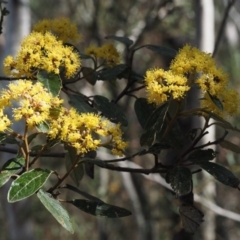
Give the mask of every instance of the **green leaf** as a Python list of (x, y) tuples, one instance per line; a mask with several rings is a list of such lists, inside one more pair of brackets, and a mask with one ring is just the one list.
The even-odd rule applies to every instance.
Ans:
[(209, 96), (212, 101), (217, 107), (218, 108), (222, 111), (224, 110), (224, 108), (222, 103), (216, 96), (212, 96), (208, 91)]
[(0, 144), (18, 144), (19, 142), (17, 141), (15, 137), (10, 135), (10, 137), (8, 134), (4, 133), (1, 132), (0, 135)]
[(220, 165), (215, 163), (209, 162), (205, 162), (201, 163), (198, 163), (198, 165), (210, 174), (217, 180), (222, 183), (226, 185), (234, 188), (238, 188), (240, 182), (238, 178), (236, 178), (232, 172)]
[(112, 205), (102, 202), (85, 200), (83, 199), (74, 199), (76, 200), (67, 201), (72, 204), (81, 210), (89, 214), (96, 216), (111, 218), (116, 218), (125, 217), (131, 215), (131, 212), (123, 208), (122, 208)]
[(177, 52), (176, 50), (169, 48), (161, 46), (153, 45), (146, 45), (145, 47), (152, 51), (153, 51), (161, 55), (173, 58), (176, 56)]
[(126, 37), (112, 36), (106, 36), (105, 39), (112, 39), (122, 43), (127, 47), (130, 47), (133, 43), (134, 42), (130, 39)]
[(139, 98), (135, 101), (134, 108), (135, 112), (139, 122), (142, 128), (144, 128), (150, 115), (151, 115), (156, 108), (155, 108), (154, 104), (150, 104), (148, 103), (146, 98)]
[(43, 186), (51, 174), (53, 172), (49, 170), (37, 169), (33, 169), (29, 171), (24, 173), (19, 177), (13, 181), (10, 188), (8, 192), (8, 196), (7, 197), (9, 202), (14, 202), (19, 201), (28, 197), (32, 195)]
[[(175, 122), (170, 130), (169, 130), (164, 139), (165, 142), (169, 143), (174, 149), (178, 149), (182, 148), (186, 140), (181, 128), (180, 127), (179, 123), (176, 120)], [(156, 140), (161, 142), (162, 140), (162, 138), (166, 128), (167, 128), (166, 123), (167, 122), (165, 122), (162, 128), (162, 131), (157, 134), (156, 139)], [(170, 115), (169, 117), (168, 115), (169, 119), (167, 120), (170, 120)]]
[(125, 70), (127, 67), (127, 65), (125, 64), (119, 64), (121, 65), (117, 65), (111, 68), (107, 68), (99, 71), (98, 72), (94, 72), (93, 76), (96, 80), (100, 80), (105, 81), (105, 80), (109, 81), (114, 80), (116, 79), (118, 75), (125, 71)]
[(36, 124), (36, 129), (39, 131), (37, 132), (46, 133), (49, 131), (49, 124), (48, 126), (47, 122), (44, 121), (42, 122), (37, 125)]
[(190, 233), (190, 234), (194, 234), (199, 226), (203, 221), (203, 213), (200, 211), (195, 207), (191, 205), (182, 205), (181, 207), (180, 205), (179, 211), (182, 223), (184, 230)]
[(170, 183), (175, 193), (179, 196), (185, 195), (191, 192), (192, 190), (192, 175), (190, 169), (189, 169), (185, 167), (176, 167), (172, 169), (167, 173), (166, 180), (169, 184)]
[(20, 157), (18, 158), (13, 158), (8, 160), (2, 167), (0, 174), (0, 187), (4, 185), (10, 178), (13, 174), (15, 174), (24, 166), (25, 160), (24, 158)]
[(190, 161), (195, 163), (199, 163), (212, 160), (216, 157), (216, 154), (213, 149), (198, 149), (200, 150), (196, 150), (190, 154), (189, 155), (187, 158), (187, 161)]
[(145, 129), (153, 129), (157, 131), (158, 132), (160, 132), (163, 125), (163, 123), (165, 119), (168, 108), (168, 104), (163, 104), (163, 105), (154, 110), (150, 116), (149, 117), (144, 128)]
[(62, 86), (60, 77), (59, 76), (59, 75), (53, 73), (49, 73), (44, 70), (42, 70), (38, 72), (37, 77), (38, 81), (42, 83), (45, 88), (47, 88), (50, 93), (52, 93), (53, 96), (58, 96), (60, 92)]
[(67, 211), (63, 208), (59, 201), (53, 198), (52, 195), (40, 189), (37, 194), (37, 195), (39, 199), (45, 207), (60, 224), (67, 230), (71, 233), (74, 233), (74, 231), (72, 223)]
[(186, 139), (190, 139), (188, 140), (194, 141), (194, 140), (196, 137), (199, 130), (199, 128), (192, 128), (194, 129), (189, 130), (186, 135)]
[(128, 124), (127, 120), (125, 116), (120, 107), (116, 104), (112, 102), (108, 102), (110, 101), (106, 98), (102, 96), (98, 95), (94, 96), (94, 98), (96, 105), (96, 109), (97, 109), (107, 118), (111, 121), (115, 123), (121, 123), (122, 126), (127, 126)]
[(82, 72), (84, 77), (87, 81), (88, 82), (92, 85), (95, 85), (96, 81), (96, 80), (93, 76), (93, 75), (95, 71), (95, 70), (89, 67), (82, 67)]
[(28, 136), (28, 144), (30, 144), (34, 139), (34, 138), (38, 137), (36, 136), (40, 134), (37, 132), (35, 133), (34, 133)]
[(223, 148), (230, 150), (236, 153), (240, 153), (240, 146), (237, 145), (226, 140), (223, 140), (219, 145)]
[[(90, 162), (84, 162), (85, 171), (86, 173), (90, 178), (94, 179), (94, 164)], [(97, 155), (96, 151), (91, 151), (87, 153), (84, 156), (84, 158), (88, 158), (95, 159)]]
[[(83, 164), (79, 162), (70, 174), (71, 177), (77, 186), (79, 186), (79, 184), (82, 179), (84, 175), (84, 171)], [(65, 155), (66, 167), (67, 171), (71, 169), (74, 163), (75, 164), (76, 164), (77, 154), (76, 155), (76, 150), (72, 147), (67, 147), (67, 151), (68, 151)]]
[(79, 189), (71, 185), (67, 184), (65, 185), (61, 188), (66, 188), (79, 194), (92, 201), (98, 202), (102, 202), (103, 204), (103, 201), (98, 198), (91, 195), (83, 191), (82, 191)]
[(69, 103), (76, 109), (79, 114), (84, 113), (97, 113), (97, 110), (93, 108), (87, 103), (86, 102), (84, 98), (82, 96), (78, 95), (72, 95), (70, 94), (68, 95), (69, 99)]
[(146, 130), (141, 136), (140, 139), (140, 145), (143, 146), (148, 146), (150, 147), (154, 142), (156, 138), (156, 132), (155, 130), (151, 128), (151, 129)]

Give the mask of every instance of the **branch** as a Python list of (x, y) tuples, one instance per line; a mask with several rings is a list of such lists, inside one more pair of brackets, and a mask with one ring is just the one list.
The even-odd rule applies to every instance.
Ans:
[(213, 53), (212, 55), (213, 57), (217, 54), (216, 53), (218, 50), (220, 42), (221, 39), (224, 31), (225, 25), (226, 27), (227, 20), (231, 7), (234, 5), (235, 1), (236, 0), (229, 0), (228, 3), (228, 4), (225, 11), (224, 16), (222, 20), (218, 34), (216, 40)]
[[(236, 221), (240, 222), (240, 214), (224, 209), (214, 203), (203, 197), (198, 195), (199, 194), (194, 194), (194, 200), (210, 210), (219, 215), (230, 219)], [(159, 184), (172, 191), (170, 184), (166, 183), (165, 179), (161, 176), (162, 175), (156, 174), (146, 175), (142, 174), (143, 177), (155, 182)], [(140, 166), (132, 162), (128, 161), (126, 162), (122, 162), (118, 164), (123, 167), (123, 166), (127, 167), (141, 168)]]

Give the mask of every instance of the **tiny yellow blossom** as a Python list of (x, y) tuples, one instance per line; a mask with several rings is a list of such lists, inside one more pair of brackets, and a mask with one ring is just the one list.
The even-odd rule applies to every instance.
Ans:
[(43, 33), (50, 32), (57, 36), (58, 39), (63, 41), (64, 42), (70, 42), (75, 43), (81, 39), (81, 35), (78, 32), (77, 25), (71, 22), (70, 19), (64, 17), (59, 19), (59, 18), (51, 20), (49, 19), (45, 19), (41, 21), (34, 25), (33, 29), (34, 31)]
[(165, 71), (162, 69), (153, 69), (146, 72), (145, 81), (148, 100), (149, 103), (154, 103), (157, 105), (159, 105), (167, 101), (171, 98), (175, 99), (179, 99), (184, 98), (186, 93), (190, 88), (187, 82), (187, 78), (182, 75), (174, 75), (174, 73), (170, 71)]

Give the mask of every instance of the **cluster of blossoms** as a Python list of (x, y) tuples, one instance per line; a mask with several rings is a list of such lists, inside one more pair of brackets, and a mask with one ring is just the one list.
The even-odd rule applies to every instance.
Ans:
[[(62, 108), (60, 112), (58, 117), (51, 119), (49, 126), (50, 126), (50, 130), (48, 133), (49, 137), (54, 139), (57, 138), (69, 144), (76, 149), (77, 149), (78, 153), (86, 153), (92, 150), (95, 150), (99, 147), (107, 145), (111, 147), (112, 153), (118, 155), (122, 155), (123, 150), (127, 147), (127, 143), (122, 140), (122, 132), (119, 125), (112, 124), (109, 120), (103, 118), (96, 114), (90, 113), (78, 114), (74, 108), (69, 110)], [(101, 138), (101, 136), (105, 138)]]
[[(15, 101), (19, 105), (12, 109), (12, 115), (14, 120), (18, 121), (24, 118), (28, 126), (32, 128), (42, 122), (48, 120), (51, 109), (59, 108), (63, 101), (57, 97), (53, 97), (52, 94), (47, 91), (39, 81), (34, 84), (30, 81), (24, 80), (20, 80), (13, 82), (8, 85), (8, 89), (2, 90), (0, 98), (0, 109), (2, 114), (7, 107), (12, 107)], [(6, 130), (11, 123), (7, 116), (3, 116), (6, 118), (0, 118), (1, 131)]]
[(33, 30), (36, 32), (38, 32), (45, 34), (43, 33), (50, 32), (58, 37), (58, 39), (64, 42), (64, 43), (69, 42), (76, 43), (81, 39), (81, 35), (78, 32), (78, 30), (76, 24), (72, 23), (68, 18), (62, 18), (60, 19), (55, 19), (51, 20), (49, 19), (45, 19), (41, 21), (34, 25)]
[(102, 60), (104, 65), (106, 65), (110, 67), (112, 67), (120, 63), (120, 55), (119, 53), (113, 45), (114, 44), (108, 43), (107, 43), (100, 47), (94, 46), (92, 46), (88, 47), (85, 51), (86, 54), (92, 56), (97, 60), (97, 59), (101, 59)]
[[(8, 85), (8, 89), (2, 91), (0, 99), (0, 132), (8, 131), (11, 121), (4, 113), (7, 107), (12, 107), (15, 100), (19, 105), (12, 110), (12, 116), (15, 121), (18, 121), (24, 119), (28, 128), (32, 128), (45, 121), (49, 126), (48, 138), (57, 139), (75, 148), (79, 154), (87, 153), (88, 151), (95, 150), (99, 147), (106, 145), (112, 149), (113, 154), (121, 155), (128, 144), (122, 140), (122, 132), (119, 125), (112, 124), (109, 120), (101, 118), (99, 115), (88, 113), (78, 114), (74, 108), (68, 110), (62, 106), (63, 101), (58, 97), (54, 97), (43, 86), (40, 82), (33, 83), (27, 80), (18, 80)], [(105, 137), (105, 140), (100, 138), (100, 136)]]
[(21, 44), (21, 47), (15, 58), (11, 56), (6, 57), (4, 64), (4, 71), (6, 75), (17, 77), (26, 77), (30, 78), (34, 76), (38, 70), (44, 70), (48, 72), (52, 72), (56, 74), (60, 73), (61, 68), (64, 70), (66, 79), (72, 76), (77, 72), (80, 67), (80, 59), (78, 54), (74, 52), (72, 47), (63, 45), (62, 41), (58, 40), (52, 33), (48, 32), (44, 33), (37, 32), (33, 32), (25, 38)]
[[(179, 100), (185, 97), (186, 94), (193, 85), (197, 84), (203, 92), (204, 96), (201, 103), (202, 107), (223, 117), (227, 115), (231, 115), (239, 113), (239, 106), (240, 100), (236, 91), (227, 87), (228, 83), (228, 77), (221, 69), (217, 68), (214, 60), (211, 55), (200, 51), (199, 49), (187, 45), (178, 52), (175, 58), (171, 63), (169, 71), (165, 71), (161, 69), (154, 69), (147, 71), (145, 79), (148, 98), (148, 102), (159, 105), (171, 99), (175, 99)], [(211, 101), (210, 95), (220, 100), (223, 106), (223, 112)]]

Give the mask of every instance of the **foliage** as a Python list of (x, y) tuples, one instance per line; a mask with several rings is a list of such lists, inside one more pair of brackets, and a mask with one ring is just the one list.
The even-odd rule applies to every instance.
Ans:
[[(98, 167), (118, 171), (147, 174), (158, 173), (163, 175), (180, 201), (179, 211), (183, 225), (186, 231), (194, 233), (203, 220), (203, 214), (194, 206), (193, 183), (192, 176), (204, 169), (218, 181), (233, 188), (239, 189), (239, 181), (230, 170), (216, 163), (210, 162), (217, 154), (210, 146), (218, 144), (239, 154), (240, 148), (224, 139), (228, 133), (226, 129), (240, 131), (228, 122), (228, 117), (239, 113), (239, 96), (235, 90), (229, 88), (227, 75), (217, 67), (213, 58), (208, 54), (188, 45), (176, 52), (163, 46), (147, 45), (135, 47), (132, 40), (124, 37), (110, 36), (105, 39), (121, 42), (124, 46), (128, 57), (123, 64), (120, 60), (120, 54), (111, 42), (99, 47), (92, 46), (80, 51), (73, 44), (81, 37), (76, 28), (67, 18), (59, 20), (44, 20), (36, 25), (33, 32), (23, 40), (21, 47), (16, 57), (8, 56), (3, 63), (6, 76), (0, 78), (11, 81), (7, 89), (1, 90), (0, 103), (0, 142), (3, 146), (2, 151), (8, 151), (4, 144), (13, 144), (17, 146), (16, 156), (6, 161), (1, 170), (0, 177), (0, 187), (11, 179), (11, 184), (7, 197), (9, 202), (16, 202), (36, 194), (40, 201), (64, 228), (73, 233), (73, 226), (67, 211), (63, 208), (62, 203), (71, 204), (83, 211), (92, 215), (113, 218), (125, 217), (131, 214), (128, 210), (107, 203), (79, 189), (79, 184), (85, 173), (93, 178), (93, 168)], [(135, 113), (142, 128), (139, 151), (133, 154), (128, 154), (128, 144), (124, 139), (123, 128), (126, 132), (129, 127), (127, 114), (123, 112), (120, 103), (121, 98), (135, 98)], [(143, 47), (160, 54), (173, 58), (168, 70), (157, 68), (150, 69), (146, 72), (144, 81), (132, 66), (135, 53)], [(104, 95), (87, 96), (79, 89), (71, 88), (73, 84), (84, 80), (94, 86), (98, 81), (119, 82), (125, 87), (114, 99), (110, 100)], [(48, 152), (48, 156), (59, 157), (53, 149), (56, 145), (64, 147), (62, 154), (66, 163), (66, 172), (62, 175), (52, 169), (36, 168), (36, 162)], [(116, 162), (131, 160), (138, 156), (148, 155), (154, 155), (154, 160), (152, 168), (135, 169), (116, 166)], [(196, 86), (202, 91), (201, 107), (194, 109), (186, 109), (185, 102), (188, 92)], [(203, 118), (205, 122), (204, 126), (191, 129), (188, 133), (184, 133), (179, 123), (181, 118), (191, 118), (196, 116)], [(223, 136), (211, 142), (202, 143), (203, 137), (208, 134), (208, 130), (213, 124), (224, 130)], [(123, 157), (110, 160), (98, 159), (96, 152), (101, 147), (111, 151), (111, 154)], [(62, 199), (59, 189), (65, 189), (73, 191), (87, 199)], [(169, 150), (176, 152), (175, 159), (167, 164), (161, 162), (161, 154)], [(23, 134), (13, 131), (12, 124), (20, 120), (24, 122)], [(45, 143), (41, 145), (34, 145), (34, 139), (39, 135), (45, 136)], [(63, 91), (68, 97), (71, 107), (67, 108), (60, 94)], [(55, 175), (55, 184), (46, 190), (46, 181)], [(138, 97), (137, 93), (144, 88), (147, 98)], [(67, 184), (68, 176), (72, 177), (77, 187)], [(92, 67), (85, 65), (85, 61), (92, 61)], [(10, 108), (12, 116), (6, 114)], [(13, 107), (14, 102), (18, 103), (17, 107)]]

